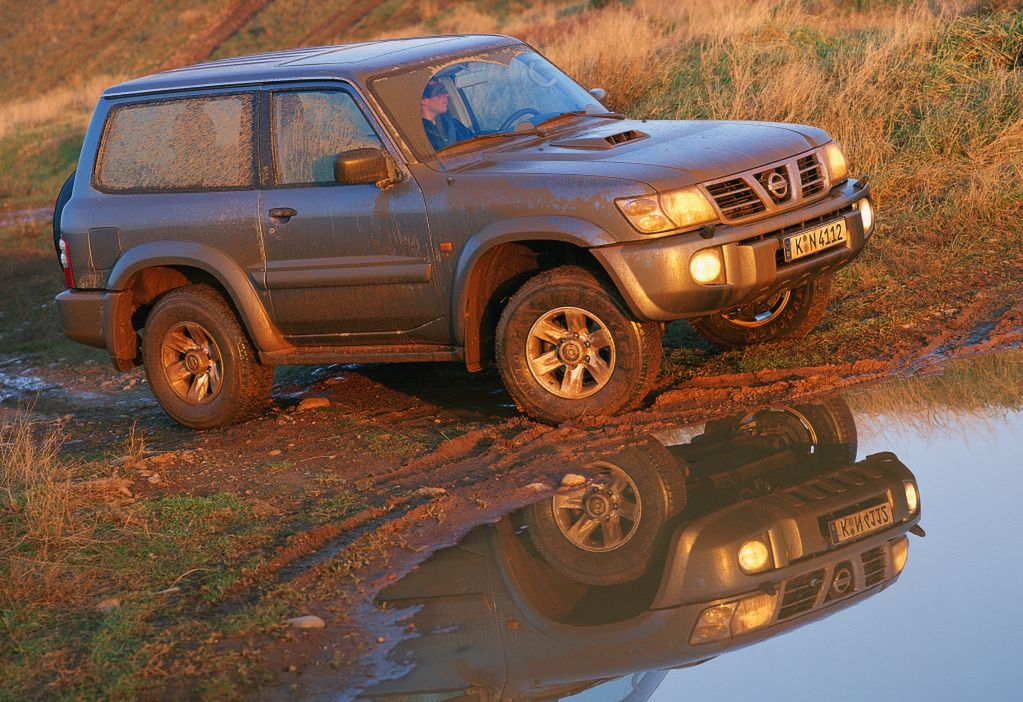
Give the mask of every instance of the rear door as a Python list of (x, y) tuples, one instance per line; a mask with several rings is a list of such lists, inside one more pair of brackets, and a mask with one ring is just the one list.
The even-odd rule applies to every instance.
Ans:
[(264, 89), (263, 113), (269, 140), (261, 202), (266, 263), (265, 284), (272, 301), (274, 318), (280, 329), (293, 343), (309, 345), (401, 343), (411, 341), (445, 341), (430, 338), (430, 330), (445, 326), (429, 324), (447, 315), (433, 279), (433, 255), (423, 195), (413, 178), (405, 172), (398, 183), (382, 189), (373, 184), (343, 185), (334, 182), (333, 163), (336, 154), (352, 149), (369, 147), (387, 149), (360, 98), (343, 83), (291, 85)]

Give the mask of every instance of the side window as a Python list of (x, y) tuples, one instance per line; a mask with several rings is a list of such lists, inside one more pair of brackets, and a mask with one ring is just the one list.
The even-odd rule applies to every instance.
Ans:
[(213, 189), (255, 187), (253, 120), (253, 98), (251, 94), (226, 95), (166, 100), (118, 106), (111, 111), (103, 134), (96, 171), (96, 182), (102, 189), (117, 191), (141, 191)]
[(334, 158), (338, 153), (357, 148), (372, 147), (381, 148), (381, 142), (351, 96), (341, 91), (280, 91), (272, 93), (273, 148), (277, 185), (311, 185), (335, 183), (333, 168)]

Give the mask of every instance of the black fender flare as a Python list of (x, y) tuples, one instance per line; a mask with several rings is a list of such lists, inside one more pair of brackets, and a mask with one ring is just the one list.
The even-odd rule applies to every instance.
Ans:
[[(123, 290), (133, 275), (148, 268), (160, 266), (171, 267), (188, 267), (204, 271), (216, 280), (227, 293), (253, 343), (258, 351), (276, 351), (291, 348), (290, 344), (284, 340), (259, 297), (250, 275), (244, 270), (227, 254), (213, 247), (193, 242), (180, 242), (160, 241), (142, 244), (131, 248), (119, 258), (112, 269), (108, 279), (107, 288), (113, 291)], [(113, 329), (113, 321), (104, 320), (104, 329)]]
[(463, 247), (457, 261), (453, 278), (451, 300), (452, 331), (455, 344), (461, 346), (465, 345), (467, 321), (466, 312), (472, 292), (469, 288), (468, 283), (474, 268), (488, 251), (503, 244), (533, 241), (555, 241), (571, 244), (583, 249), (619, 243), (617, 239), (602, 228), (584, 219), (565, 216), (531, 216), (501, 220), (485, 227), (470, 237)]

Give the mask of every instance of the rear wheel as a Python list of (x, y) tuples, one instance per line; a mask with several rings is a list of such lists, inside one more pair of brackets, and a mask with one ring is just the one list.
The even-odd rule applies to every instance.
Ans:
[(545, 422), (556, 423), (585, 415), (608, 415), (637, 406), (651, 389), (659, 368), (661, 356), (661, 330), (658, 324), (636, 322), (629, 314), (615, 291), (587, 270), (572, 266), (565, 266), (541, 273), (528, 280), (513, 296), (502, 313), (497, 330), (497, 363), (506, 386), (519, 408), (531, 416)]
[(192, 285), (170, 291), (159, 299), (147, 319), (142, 341), (142, 352), (146, 375), (154, 396), (166, 412), (179, 423), (194, 429), (207, 429), (239, 421), (255, 413), (266, 403), (273, 381), (273, 368), (258, 363), (255, 352), (232, 310), (215, 290), (205, 285)]
[(799, 288), (779, 292), (770, 297), (733, 310), (695, 319), (691, 323), (694, 329), (709, 342), (722, 349), (740, 348), (759, 343), (804, 336), (823, 318), (830, 295), (831, 276), (825, 275)]

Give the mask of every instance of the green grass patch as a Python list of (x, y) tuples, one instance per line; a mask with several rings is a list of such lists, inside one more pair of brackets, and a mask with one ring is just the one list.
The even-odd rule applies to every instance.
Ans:
[(15, 210), (33, 206), (52, 204), (65, 179), (76, 168), (85, 132), (84, 128), (78, 121), (65, 121), (37, 126), (29, 126), (13, 129), (0, 140), (0, 204), (5, 208)]
[[(137, 699), (155, 684), (149, 673), (172, 650), (197, 650), (219, 637), (267, 631), (282, 625), (288, 602), (281, 594), (270, 601), (256, 600), (227, 613), (211, 608), (245, 569), (255, 567), (263, 558), (258, 552), (277, 525), (260, 519), (242, 500), (226, 492), (200, 496), (167, 496), (149, 501), (137, 501), (111, 513), (103, 505), (79, 506), (78, 510), (93, 510), (103, 517), (94, 529), (50, 556), (50, 561), (27, 570), (9, 558), (0, 562), (0, 578), (6, 582), (1, 597), (0, 636), (0, 701), (48, 696), (84, 699)], [(106, 612), (94, 608), (97, 601), (117, 597), (120, 605)], [(10, 521), (5, 521), (5, 536), (18, 539)], [(33, 556), (30, 552), (17, 554), (23, 562)]]

